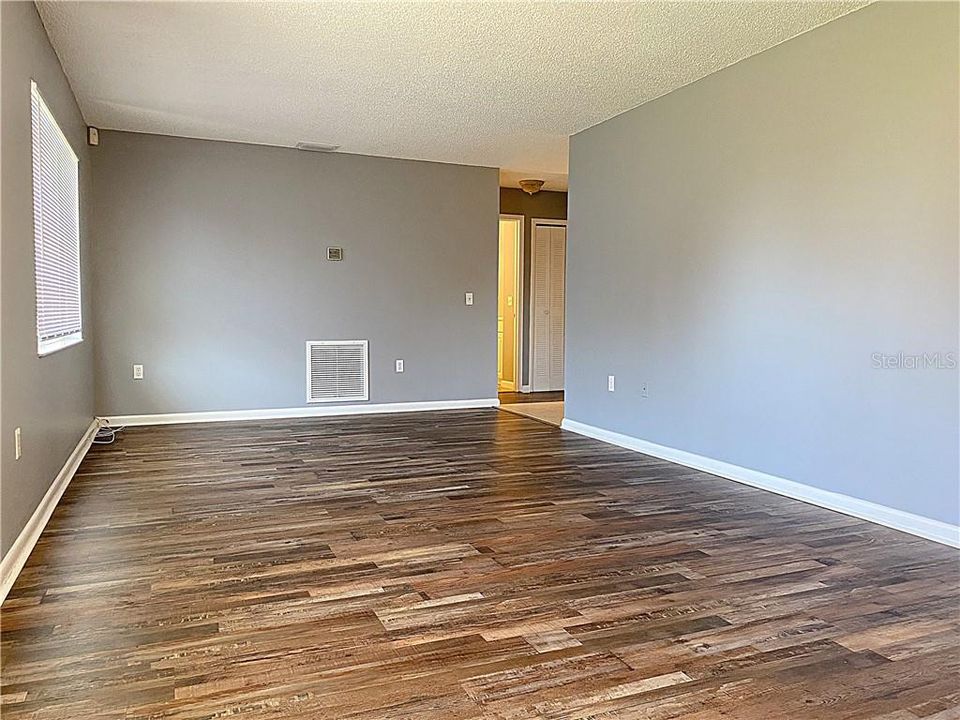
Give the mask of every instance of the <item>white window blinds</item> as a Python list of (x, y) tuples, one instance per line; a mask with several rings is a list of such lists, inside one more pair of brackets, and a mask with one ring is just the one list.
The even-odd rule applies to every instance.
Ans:
[(80, 264), (78, 160), (38, 91), (36, 85), (31, 83), (33, 196), (38, 354), (44, 355), (82, 341)]

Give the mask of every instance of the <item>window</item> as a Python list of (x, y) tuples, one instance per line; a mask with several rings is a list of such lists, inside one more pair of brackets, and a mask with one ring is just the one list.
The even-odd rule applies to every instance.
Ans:
[(80, 264), (78, 159), (39, 93), (35, 83), (31, 84), (33, 198), (38, 355), (42, 356), (80, 342), (82, 338)]

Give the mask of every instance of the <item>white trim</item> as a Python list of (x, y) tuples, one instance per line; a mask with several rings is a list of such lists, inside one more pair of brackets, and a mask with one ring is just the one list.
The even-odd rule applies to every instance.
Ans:
[(93, 420), (80, 439), (50, 486), (36, 509), (6, 554), (0, 561), (0, 603), (4, 600), (30, 555), (59, 501), (92, 443), (95, 435), (100, 426), (97, 420)]
[(534, 226), (535, 225), (560, 226), (567, 227), (569, 222), (565, 219), (537, 218), (531, 218), (531, 233)]
[(520, 392), (523, 393), (528, 393), (532, 392), (531, 390), (531, 386), (529, 385), (521, 385)]
[(563, 419), (561, 428), (578, 434), (725, 478), (731, 480), (855, 517), (953, 547), (960, 548), (960, 527), (836, 492), (821, 489), (747, 468), (657, 444), (569, 419)]
[(494, 398), (412, 402), (312, 407), (300, 407), (273, 409), (254, 409), (248, 410), (191, 412), (136, 415), (121, 415), (109, 416), (104, 419), (110, 424), (135, 426), (261, 420), (343, 416), (435, 411), (440, 410), (487, 408), (499, 406), (499, 400)]
[[(568, 224), (565, 219), (531, 218), (530, 222), (531, 226), (530, 240), (531, 244), (531, 266), (530, 275), (531, 279), (530, 300), (530, 335), (531, 339), (529, 355), (529, 377), (531, 389), (534, 384), (533, 368), (535, 367), (534, 357), (535, 353), (535, 344), (533, 340), (533, 325), (535, 321), (536, 305), (536, 296), (534, 285), (536, 276), (535, 271), (535, 255), (533, 243), (535, 242), (537, 226), (551, 226), (567, 228)], [(552, 386), (545, 388), (532, 388), (536, 392), (563, 391), (564, 387), (557, 388)], [(564, 252), (566, 257), (568, 243), (568, 232), (565, 236)], [(566, 296), (566, 278), (564, 274), (564, 296)], [(564, 316), (564, 328), (566, 318)]]
[(82, 330), (69, 335), (49, 340), (38, 340), (38, 357), (45, 357), (72, 346), (83, 342)]

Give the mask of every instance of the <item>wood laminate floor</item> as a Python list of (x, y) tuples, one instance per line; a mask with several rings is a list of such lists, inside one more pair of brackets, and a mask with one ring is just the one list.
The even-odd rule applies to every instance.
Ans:
[(2, 716), (5, 720), (71, 718), (410, 718), (425, 719), (620, 718), (716, 720), (720, 718), (864, 718), (941, 720), (960, 717), (958, 553), (946, 547), (578, 436), (506, 412), (479, 411), (128, 429), (113, 446), (94, 448), (86, 458), (2, 609)]

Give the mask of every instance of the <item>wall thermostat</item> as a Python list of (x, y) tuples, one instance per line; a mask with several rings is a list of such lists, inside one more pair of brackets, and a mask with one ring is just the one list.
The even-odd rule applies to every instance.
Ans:
[(343, 258), (343, 249), (339, 247), (327, 247), (327, 260), (332, 261), (341, 261)]

